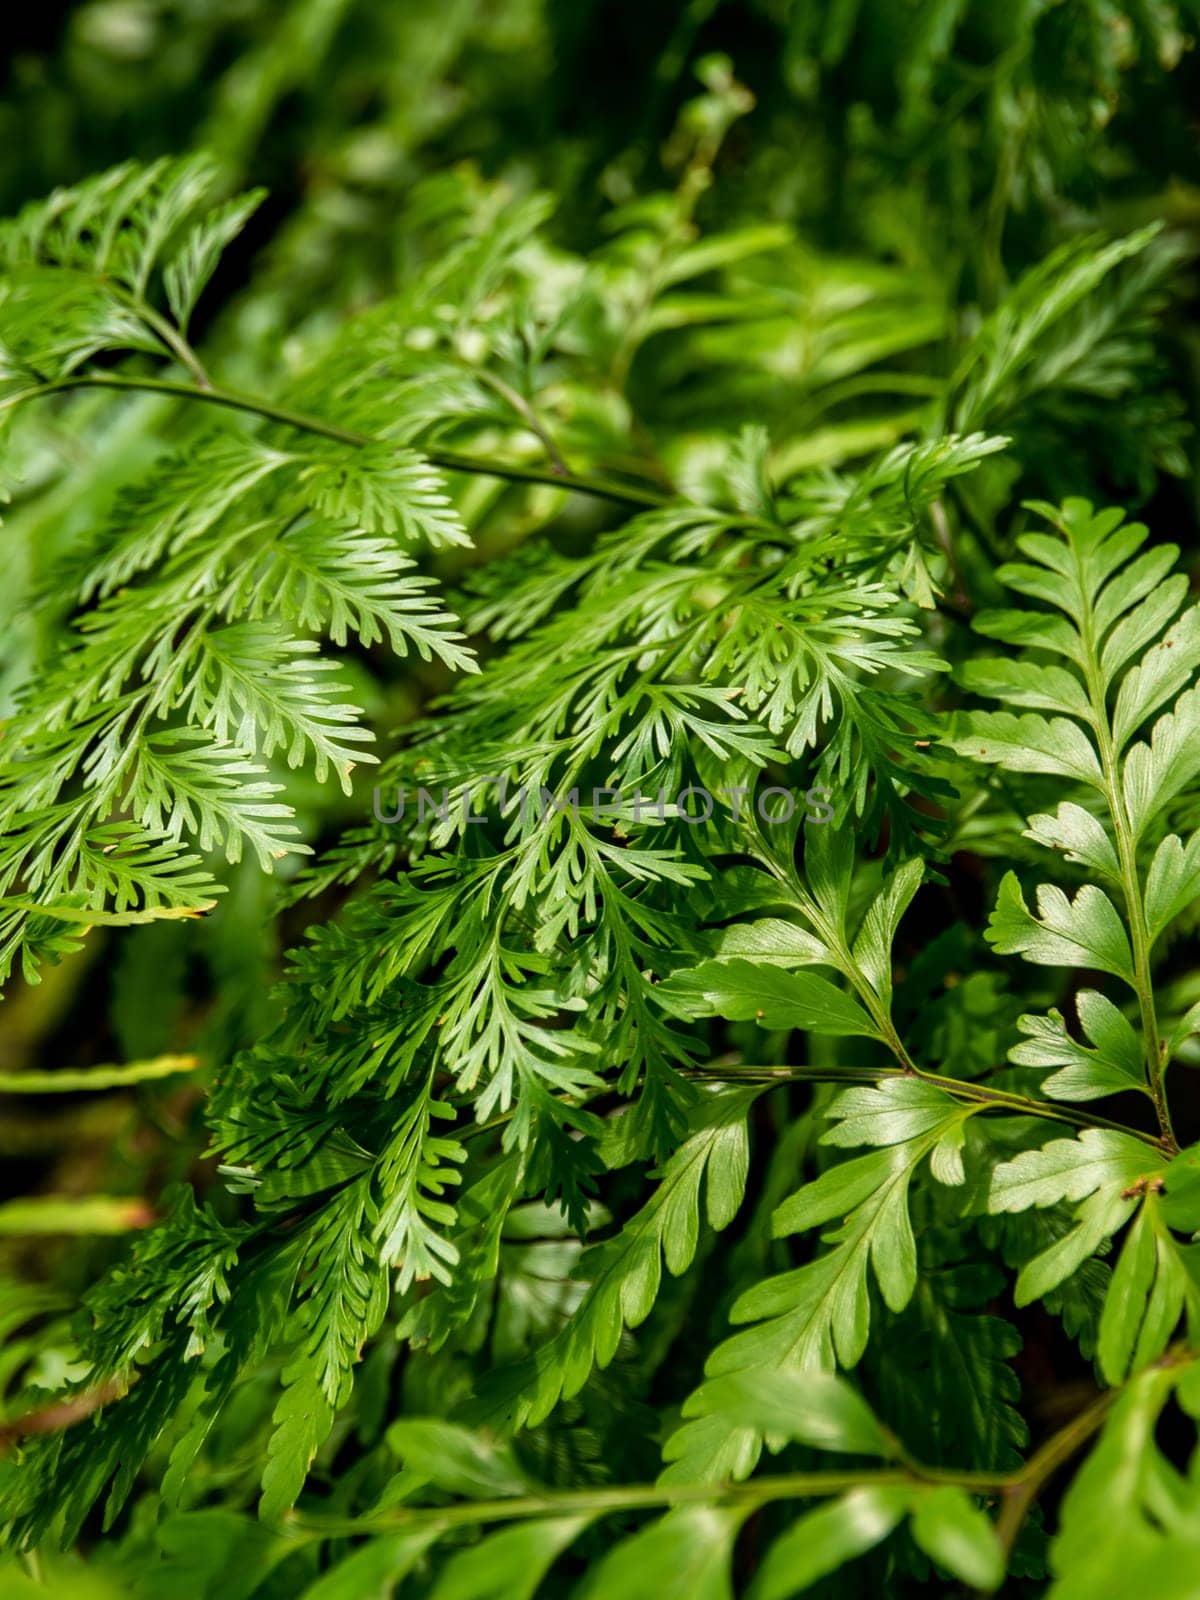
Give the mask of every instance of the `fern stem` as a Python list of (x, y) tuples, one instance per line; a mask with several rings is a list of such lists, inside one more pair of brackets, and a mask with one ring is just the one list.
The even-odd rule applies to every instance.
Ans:
[[(1048, 1481), (1103, 1425), (1122, 1391), (1118, 1388), (1106, 1391), (1043, 1443), (1035, 1453), (1002, 1489), (1003, 1504), (995, 1526), (1007, 1560), (1029, 1510)], [(1169, 1348), (1153, 1365), (1160, 1369), (1193, 1362), (1197, 1352), (1187, 1350), (1181, 1343)]]
[[(904, 1457), (901, 1466), (869, 1472), (798, 1472), (718, 1485), (706, 1483), (637, 1485), (575, 1490), (429, 1508), (396, 1508), (377, 1515), (358, 1518), (301, 1514), (289, 1519), (291, 1530), (319, 1538), (383, 1532), (421, 1524), (445, 1528), (489, 1522), (579, 1513), (599, 1515), (622, 1510), (657, 1509), (696, 1503), (746, 1507), (751, 1510), (778, 1500), (828, 1497), (876, 1486), (917, 1487), (948, 1484), (980, 1497), (1000, 1497), (1001, 1509), (994, 1528), (1007, 1562), (1028, 1512), (1053, 1475), (1083, 1447), (1103, 1425), (1122, 1390), (1105, 1392), (1046, 1440), (1020, 1468), (1008, 1473), (960, 1471), (928, 1467)], [(1162, 1357), (1159, 1366), (1194, 1360), (1194, 1355), (1175, 1346)]]
[(384, 1532), (422, 1524), (449, 1528), (486, 1522), (588, 1513), (598, 1515), (625, 1510), (653, 1509), (699, 1503), (755, 1508), (778, 1500), (830, 1497), (867, 1487), (892, 1486), (912, 1488), (921, 1484), (950, 1484), (978, 1493), (1000, 1493), (1007, 1488), (1013, 1475), (947, 1471), (923, 1468), (895, 1468), (871, 1472), (837, 1471), (778, 1474), (747, 1482), (718, 1485), (706, 1483), (623, 1485), (464, 1503), (442, 1507), (396, 1508), (371, 1517), (324, 1517), (317, 1513), (299, 1514), (288, 1524), (321, 1537)]
[[(862, 1004), (875, 1024), (884, 1043), (899, 1063), (899, 1072), (909, 1076), (926, 1076), (912, 1059), (892, 1020), (889, 1008), (880, 1001), (836, 923), (825, 915), (815, 899), (799, 881), (793, 869), (782, 877), (789, 883), (796, 897), (799, 909), (834, 956), (839, 970), (849, 980)], [(770, 858), (759, 858), (765, 860), (772, 871), (776, 869)]]
[(1055, 1472), (1071, 1458), (1103, 1424), (1119, 1392), (1109, 1391), (1101, 1395), (1042, 1445), (1010, 1482), (1002, 1487), (1003, 1503), (996, 1525), (996, 1531), (1007, 1560), (1026, 1517), (1037, 1496)]
[(570, 477), (570, 469), (551, 434), (532, 404), (518, 391), (497, 375), (484, 368), (472, 369), (473, 375), (490, 387), (503, 399), (541, 443), (549, 459), (553, 470), (558, 478)]
[[(22, 390), (0, 402), (0, 409), (42, 396), (88, 387), (154, 393), (205, 402), (248, 413), (299, 430), (357, 447), (388, 442), (374, 436), (340, 427), (315, 416), (200, 381), (193, 382), (105, 373), (82, 373)], [(494, 477), (513, 482), (547, 485), (642, 509), (656, 508), (667, 503), (667, 497), (655, 490), (623, 484), (598, 476), (556, 470), (553, 465), (541, 466), (502, 462), (449, 450), (434, 450), (415, 446), (426, 460), (442, 470)]]
[(1165, 1140), (1153, 1134), (1110, 1119), (1061, 1106), (919, 1069), (909, 1070), (904, 1067), (855, 1067), (827, 1066), (748, 1065), (723, 1068), (719, 1070), (698, 1069), (683, 1073), (688, 1078), (709, 1081), (788, 1081), (874, 1083), (893, 1078), (915, 1076), (960, 1100), (965, 1100), (1004, 1114), (1033, 1116), (1082, 1128), (1102, 1128), (1124, 1134), (1157, 1149), (1165, 1148)]
[(196, 353), (183, 335), (169, 320), (143, 301), (137, 300), (134, 308), (137, 314), (165, 345), (188, 372), (196, 386), (206, 391), (213, 388), (212, 381)]

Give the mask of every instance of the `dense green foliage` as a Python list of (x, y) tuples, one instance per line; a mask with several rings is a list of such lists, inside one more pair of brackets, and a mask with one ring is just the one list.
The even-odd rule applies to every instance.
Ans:
[(317, 1600), (961, 1595), (1191, 1597), (1200, 1560), (1200, 1102), (1189, 1075), (1200, 1062), (1200, 665), (1190, 260), (1200, 189), (1189, 119), (1200, 11), (1190, 0), (767, 0), (661, 6), (556, 0), (90, 3), (15, 55), (2, 103), (0, 247), (0, 622), (0, 1152), (0, 1594)]

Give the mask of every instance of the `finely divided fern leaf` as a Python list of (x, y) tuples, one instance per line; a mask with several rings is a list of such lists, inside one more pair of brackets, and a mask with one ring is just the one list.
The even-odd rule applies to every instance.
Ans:
[[(232, 863), (247, 844), (263, 866), (304, 845), (265, 763), (279, 752), (293, 768), (308, 760), (320, 780), (333, 772), (349, 794), (351, 768), (368, 760), (372, 735), (310, 630), (344, 646), (351, 635), (464, 672), (475, 666), (450, 615), (414, 568), (413, 547), (465, 544), (466, 536), (438, 475), (415, 452), (386, 445), (337, 445), (319, 433), (278, 444), (233, 427), (202, 432), (193, 452), (161, 461), (119, 494), (109, 525), (70, 557), (61, 575), (80, 596), (76, 643), (30, 682), (8, 727), (0, 773), (0, 883), (6, 893), (69, 897), (85, 912), (200, 908), (221, 888), (186, 846), (221, 848)], [(184, 363), (203, 397), (213, 389), (185, 340), (186, 321), (218, 259), (262, 197), (256, 193), (209, 210), (219, 176), (213, 162), (201, 156), (117, 169), (27, 208), (0, 238), (0, 332), (12, 402), (68, 384), (125, 382), (92, 359), (134, 349)], [(23, 913), (12, 913), (0, 942), (6, 973), (28, 932)], [(119, 827), (122, 841), (94, 849), (91, 841)], [(36, 970), (36, 945), (28, 943), (25, 968)], [(175, 322), (155, 306), (161, 288)]]

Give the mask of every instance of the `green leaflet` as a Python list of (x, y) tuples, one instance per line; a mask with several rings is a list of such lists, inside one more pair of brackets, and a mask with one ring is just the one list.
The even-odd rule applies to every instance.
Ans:
[(1042, 1297), (1057, 1287), (1133, 1216), (1107, 1289), (1099, 1329), (1099, 1362), (1107, 1381), (1116, 1384), (1163, 1353), (1185, 1309), (1191, 1325), (1200, 1313), (1200, 1291), (1192, 1258), (1194, 1246), (1181, 1247), (1167, 1226), (1167, 1218), (1191, 1228), (1200, 1216), (1183, 1191), (1165, 1217), (1158, 1197), (1172, 1170), (1165, 1157), (1117, 1132), (1089, 1129), (1073, 1141), (1055, 1140), (1038, 1151), (1028, 1151), (996, 1168), (988, 1198), (989, 1210), (1005, 1212), (1066, 1202), (1072, 1206), (1074, 1225), (1066, 1235), (1023, 1266), (1014, 1291), (1018, 1306)]
[(961, 1488), (947, 1485), (929, 1491), (917, 1498), (911, 1526), (914, 1540), (936, 1565), (949, 1571), (963, 1583), (987, 1591), (998, 1588), (1004, 1579), (1005, 1563), (1001, 1547), (988, 1517)]
[(705, 964), (672, 978), (668, 991), (697, 1012), (724, 1016), (733, 1020), (757, 1019), (767, 1029), (804, 1029), (823, 1034), (878, 1037), (876, 1026), (858, 1003), (827, 980), (812, 974), (781, 971), (778, 967), (735, 958)]
[(1113, 1273), (1100, 1322), (1098, 1356), (1102, 1372), (1110, 1383), (1119, 1384), (1133, 1371), (1140, 1370), (1164, 1352), (1186, 1307), (1190, 1327), (1195, 1325), (1200, 1308), (1200, 1284), (1195, 1280), (1194, 1246), (1182, 1251), (1161, 1218), (1156, 1197), (1152, 1191), (1146, 1197), (1126, 1237)]
[(889, 1010), (892, 994), (892, 948), (898, 927), (924, 876), (924, 864), (917, 859), (902, 864), (891, 874), (882, 890), (872, 901), (864, 917), (852, 949), (852, 955), (871, 988)]
[(1118, 692), (1114, 713), (1114, 735), (1119, 748), (1123, 748), (1151, 714), (1188, 685), (1200, 664), (1200, 607), (1191, 607), (1180, 615), (1161, 637), (1127, 673)]
[(1161, 841), (1151, 862), (1146, 881), (1146, 913), (1149, 936), (1152, 944), (1177, 916), (1200, 899), (1200, 834), (1194, 834), (1186, 845), (1177, 835), (1169, 835)]
[(1087, 1101), (1131, 1089), (1146, 1093), (1141, 1043), (1131, 1024), (1112, 1003), (1095, 990), (1082, 990), (1075, 996), (1075, 1008), (1081, 1026), (1093, 1049), (1080, 1043), (1068, 1033), (1063, 1017), (1056, 1009), (1044, 1017), (1024, 1015), (1017, 1024), (1027, 1040), (1010, 1050), (1009, 1059), (1018, 1065), (1059, 1068), (1042, 1082), (1042, 1093), (1063, 1101)]
[(778, 918), (765, 918), (750, 922), (733, 924), (719, 933), (716, 956), (722, 964), (736, 958), (756, 963), (769, 963), (783, 967), (831, 963), (830, 952), (820, 940), (804, 929)]
[(228, 200), (192, 226), (163, 270), (164, 289), (170, 310), (181, 331), (186, 333), (190, 318), (224, 251), (242, 230), (267, 195), (261, 188)]
[[(1008, 658), (987, 658), (966, 661), (957, 675), (963, 687), (975, 694), (1039, 711), (1058, 712), (1066, 711), (1086, 719), (1090, 714), (1089, 703), (1082, 684), (1072, 672), (1056, 665)], [(1041, 734), (1047, 726), (1042, 719), (1012, 719), (1007, 723), (998, 723), (993, 714), (981, 724), (972, 718), (971, 728), (985, 727), (991, 730), (1023, 730), (1027, 725)], [(1077, 729), (1060, 716), (1051, 724), (1057, 731), (1068, 730), (1068, 737), (1074, 745)], [(1078, 751), (1088, 774), (1093, 773), (1094, 761)], [(992, 759), (985, 750), (979, 759)]]
[[(947, 739), (952, 749), (975, 760), (998, 764), (1009, 770), (1058, 775), (1097, 788), (1102, 788), (1103, 775), (1095, 752), (1089, 740), (1077, 724), (1061, 717), (1049, 719), (1030, 715), (1018, 717), (1005, 712), (970, 714), (965, 730)], [(1000, 674), (985, 693), (1002, 686), (1004, 679)]]
[(436, 548), (451, 545), (469, 546), (470, 541), (438, 475), (415, 451), (373, 444), (365, 448), (341, 447), (316, 454), (297, 472), (302, 492), (317, 510), (351, 529), (371, 528), (387, 534), (401, 533), (409, 542), (425, 541)]
[(782, 1600), (805, 1591), (819, 1580), (878, 1544), (903, 1520), (906, 1511), (912, 1510), (911, 1532), (918, 1545), (936, 1563), (973, 1588), (989, 1591), (1001, 1584), (1004, 1571), (1003, 1556), (989, 1520), (960, 1489), (947, 1486), (914, 1494), (899, 1487), (866, 1487), (802, 1517), (772, 1546), (749, 1592), (754, 1600)]
[(1061, 851), (1067, 861), (1085, 866), (1093, 873), (1111, 883), (1119, 886), (1121, 869), (1113, 842), (1104, 826), (1093, 813), (1072, 802), (1062, 802), (1053, 814), (1035, 814), (1029, 818), (1025, 835), (1048, 848)]
[(448, 1493), (467, 1498), (488, 1499), (517, 1495), (534, 1487), (526, 1473), (520, 1469), (510, 1449), (453, 1424), (434, 1418), (405, 1417), (392, 1424), (385, 1435), (387, 1444), (403, 1464), (406, 1491), (431, 1485)]
[(755, 1600), (786, 1600), (880, 1543), (902, 1520), (905, 1507), (904, 1491), (885, 1488), (866, 1488), (802, 1516), (770, 1549), (752, 1592)]
[(1103, 339), (1104, 331), (1088, 314), (1090, 300), (1107, 278), (1131, 258), (1146, 250), (1158, 230), (1153, 224), (1122, 239), (1106, 242), (1095, 237), (1073, 239), (1046, 258), (982, 326), (965, 355), (953, 389), (955, 425), (971, 427), (982, 414), (1001, 418), (1017, 397), (1064, 380), (1078, 361), (1086, 370), (1089, 348)]
[[(892, 994), (892, 946), (901, 920), (922, 881), (924, 865), (914, 858), (897, 866), (871, 900), (852, 937), (849, 926), (849, 889), (853, 858), (850, 837), (843, 829), (814, 827), (807, 830), (805, 864), (809, 891), (791, 895), (796, 911), (815, 931), (773, 918), (729, 927), (719, 934), (719, 958), (674, 974), (662, 987), (662, 993), (691, 1015), (717, 1014), (733, 1020), (757, 1020), (766, 1029), (803, 1029), (820, 1034), (884, 1038), (878, 1009), (890, 1010)], [(781, 970), (796, 965), (830, 965), (848, 977), (861, 998), (857, 1000), (817, 974)]]
[(417, 1565), (438, 1536), (439, 1529), (435, 1526), (388, 1535), (370, 1540), (340, 1561), (303, 1591), (302, 1600), (360, 1600), (364, 1593), (370, 1593), (370, 1587), (402, 1582), (411, 1570)]
[[(471, 1548), (454, 1553), (446, 1562), (432, 1592), (432, 1600), (531, 1600), (549, 1568), (560, 1554), (575, 1541), (591, 1519), (587, 1515), (541, 1519), (495, 1532)], [(351, 1592), (346, 1590), (346, 1600), (352, 1600)]]
[(1141, 839), (1151, 825), (1193, 778), (1200, 749), (1200, 689), (1192, 688), (1180, 695), (1172, 711), (1160, 717), (1150, 730), (1149, 738), (1131, 746), (1125, 758), (1122, 781), (1123, 796), (1135, 837)]
[[(869, 1281), (873, 1277), (886, 1304), (897, 1312), (905, 1307), (916, 1285), (916, 1249), (908, 1209), (908, 1188), (918, 1167), (927, 1156), (939, 1182), (962, 1184), (961, 1129), (976, 1108), (960, 1105), (934, 1086), (896, 1077), (872, 1089), (846, 1091), (834, 1103), (829, 1114), (838, 1120), (823, 1138), (825, 1143), (878, 1146), (870, 1153), (833, 1166), (776, 1208), (773, 1230), (779, 1235), (815, 1229), (835, 1220), (839, 1225), (822, 1238), (831, 1248), (807, 1265), (765, 1280), (741, 1295), (730, 1313), (734, 1321), (755, 1324), (717, 1346), (705, 1370), (714, 1379), (762, 1368), (821, 1370), (854, 1366), (862, 1356), (871, 1323)], [(749, 1473), (758, 1457), (761, 1435), (755, 1428), (721, 1418), (703, 1417), (680, 1428), (665, 1446), (666, 1482), (703, 1480)]]
[(1156, 1592), (1184, 1597), (1192, 1581), (1198, 1549), (1194, 1518), (1194, 1488), (1161, 1453), (1153, 1437), (1156, 1423), (1173, 1391), (1191, 1418), (1198, 1412), (1194, 1366), (1181, 1368), (1151, 1368), (1138, 1375), (1116, 1401), (1099, 1440), (1071, 1484), (1064, 1501), (1060, 1531), (1050, 1550), (1055, 1580), (1050, 1592), (1054, 1600), (1085, 1600), (1100, 1589), (1115, 1587), (1126, 1593), (1145, 1592), (1142, 1585), (1151, 1584)]
[(374, 1236), (384, 1262), (399, 1267), (397, 1285), (402, 1291), (415, 1280), (447, 1279), (458, 1258), (454, 1244), (440, 1232), (454, 1222), (454, 1207), (441, 1197), (447, 1189), (454, 1189), (462, 1180), (457, 1168), (467, 1157), (459, 1141), (433, 1133), (435, 1119), (453, 1119), (453, 1108), (425, 1093), (416, 1095), (407, 1113), (397, 1119), (390, 1145), (383, 1151), (378, 1163), (379, 1209)]
[(683, 1413), (690, 1418), (735, 1413), (740, 1424), (779, 1440), (789, 1440), (840, 1453), (886, 1457), (894, 1455), (897, 1446), (856, 1391), (845, 1381), (830, 1374), (757, 1368), (709, 1379), (688, 1398)]
[(742, 1520), (741, 1512), (700, 1506), (674, 1510), (619, 1544), (599, 1564), (582, 1589), (583, 1600), (599, 1600), (606, 1596), (627, 1595), (632, 1600), (657, 1600), (666, 1592), (694, 1595), (699, 1600), (733, 1600), (731, 1560), (733, 1542)]
[(1132, 956), (1124, 925), (1112, 901), (1093, 884), (1081, 887), (1072, 901), (1057, 885), (1043, 885), (1038, 888), (1036, 916), (1028, 910), (1015, 872), (1005, 876), (985, 935), (1000, 954), (1020, 954), (1035, 964), (1094, 968), (1118, 976), (1133, 986)]
[(275, 1518), (296, 1502), (315, 1454), (330, 1432), (338, 1408), (346, 1402), (353, 1383), (352, 1368), (365, 1340), (378, 1330), (389, 1298), (386, 1277), (370, 1250), (375, 1208), (366, 1177), (349, 1184), (318, 1218), (304, 1244), (292, 1352), (282, 1374), (284, 1388), (273, 1413), (274, 1428), (262, 1480), (261, 1515)]
[[(265, 197), (260, 189), (210, 210), (220, 173), (211, 158), (201, 154), (149, 164), (126, 163), (40, 202), (32, 202), (0, 230), (0, 264), (15, 289), (5, 308), (4, 344), (19, 361), (7, 381), (31, 383), (68, 375), (85, 359), (103, 351), (143, 348), (164, 356), (176, 353), (176, 346), (155, 316), (150, 297), (160, 276), (174, 320), (183, 327), (222, 253)], [(62, 274), (61, 286), (54, 283), (55, 268)]]
[(1037, 1150), (1025, 1152), (995, 1169), (989, 1197), (995, 1210), (1013, 1210), (1084, 1199), (1102, 1185), (1127, 1184), (1164, 1164), (1162, 1158), (1129, 1136), (1105, 1129), (1089, 1129), (1074, 1139), (1057, 1139)]
[(662, 1170), (655, 1194), (613, 1239), (597, 1245), (584, 1257), (580, 1270), (589, 1281), (585, 1295), (564, 1328), (530, 1360), (509, 1371), (501, 1370), (484, 1392), (482, 1410), (517, 1425), (545, 1417), (561, 1397), (578, 1393), (595, 1366), (604, 1367), (612, 1360), (625, 1327), (635, 1328), (648, 1317), (660, 1288), (663, 1260), (672, 1275), (684, 1273), (693, 1260), (699, 1239), (701, 1192), (708, 1226), (720, 1230), (731, 1222), (741, 1204), (749, 1166), (747, 1114), (763, 1090), (760, 1086), (707, 1095), (693, 1116), (693, 1131)]

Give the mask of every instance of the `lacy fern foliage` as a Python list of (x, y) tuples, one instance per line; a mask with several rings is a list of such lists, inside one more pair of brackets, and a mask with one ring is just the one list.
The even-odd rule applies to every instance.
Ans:
[[(1200, 1012), (1186, 951), (1200, 901), (1200, 611), (1188, 558), (1109, 501), (1187, 469), (1188, 429), (1161, 331), (1183, 250), (1155, 226), (1111, 239), (1080, 230), (1005, 277), (1005, 209), (1054, 169), (1045, 127), (994, 172), (989, 243), (942, 278), (914, 256), (901, 213), (863, 219), (862, 257), (817, 252), (789, 223), (719, 205), (722, 145), (754, 108), (728, 61), (701, 62), (665, 160), (675, 181), (635, 196), (635, 163), (605, 169), (615, 199), (590, 253), (526, 178), (487, 183), (465, 164), (415, 185), (390, 222), (388, 280), (293, 317), (306, 236), (251, 265), (245, 231), (263, 200), (206, 156), (130, 162), (29, 205), (0, 231), (0, 400), (15, 593), (0, 746), (0, 968), (18, 1018), (82, 972), (121, 1000), (120, 1044), (166, 1036), (58, 1075), (60, 1089), (146, 1094), (156, 1136), (179, 1146), (146, 1167), (146, 1202), (119, 1189), (81, 1206), (75, 1230), (136, 1235), (63, 1270), (83, 1306), (71, 1321), (43, 1291), (23, 1311), (0, 1284), (0, 1498), (5, 1541), (34, 1571), (139, 1573), (130, 1593), (778, 1599), (812, 1590), (901, 1596), (1006, 1586), (1059, 1599), (1156, 1590), (1195, 1562), (1200, 1179), (1188, 1077)], [(896, 75), (896, 137), (928, 137), (967, 6), (935, 6)], [(788, 69), (817, 95), (881, 8), (793, 8)], [(1079, 62), (1027, 19), (993, 107), (1014, 118), (1023, 85), (1084, 141), (1074, 78), (1055, 96), (1045, 61)], [(0, 1235), (61, 1226), (61, 1195), (0, 1205)], [(1166, 49), (1181, 10), (1143, 6), (1131, 37)], [(1046, 1528), (1032, 1509), (1053, 1471), (1086, 1450)], [(116, 442), (72, 490), (63, 440)], [(50, 1093), (42, 1066), (0, 1073), (0, 1092)], [(1030, 1344), (1073, 1375), (1048, 1400)], [(154, 1100), (177, 1073), (204, 1087), (191, 1101)]]

